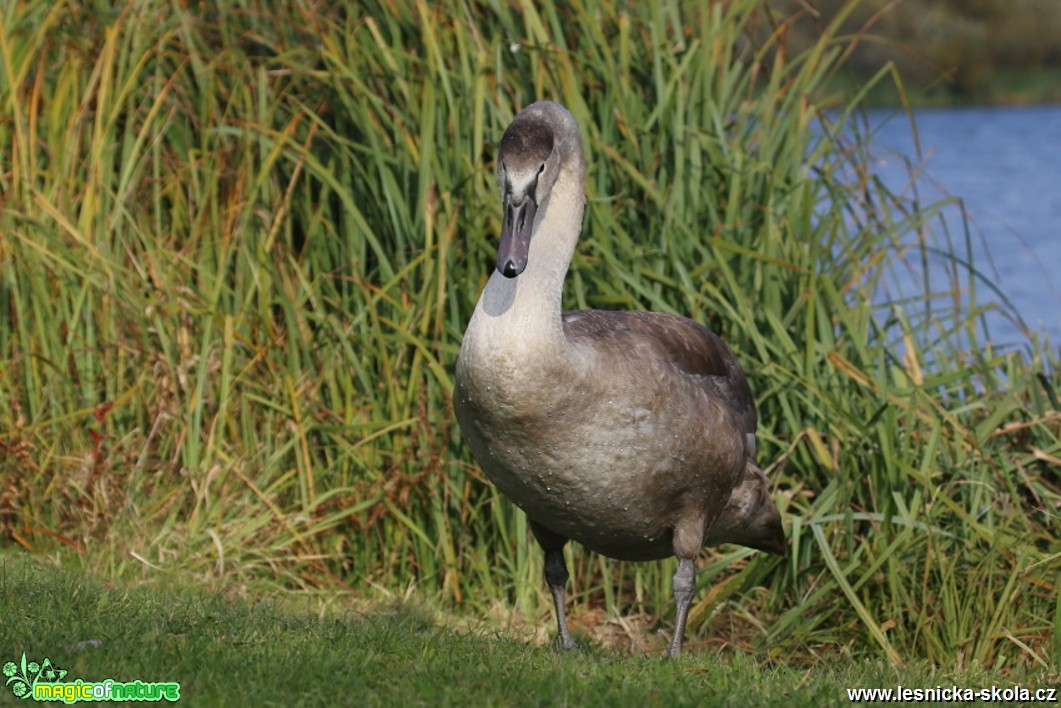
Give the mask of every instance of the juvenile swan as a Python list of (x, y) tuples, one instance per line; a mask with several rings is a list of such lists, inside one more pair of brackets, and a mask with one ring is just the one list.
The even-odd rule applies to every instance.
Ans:
[(580, 130), (571, 113), (554, 102), (537, 102), (521, 111), (502, 135), (496, 170), (504, 211), (497, 263), (467, 327), (456, 368), (455, 411), (462, 433), (490, 480), (528, 515), (532, 531), (545, 552), (544, 573), (554, 600), (559, 637), (564, 649), (576, 646), (566, 623), (564, 596), (568, 573), (562, 549), (572, 539), (601, 554), (621, 560), (654, 560), (674, 554), (680, 561), (672, 582), (678, 615), (669, 654), (679, 654), (695, 582), (695, 559), (702, 546), (731, 542), (782, 555), (786, 544), (779, 514), (768, 493), (768, 480), (756, 465), (756, 412), (750, 388), (734, 355), (718, 336), (694, 321), (674, 315), (649, 312), (561, 311), (561, 289), (582, 227), (585, 169)]

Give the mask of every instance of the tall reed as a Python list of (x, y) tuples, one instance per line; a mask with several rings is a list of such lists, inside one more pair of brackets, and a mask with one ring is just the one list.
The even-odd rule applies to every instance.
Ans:
[[(771, 655), (814, 660), (835, 651), (954, 661), (1055, 663), (1061, 654), (1058, 523), (1061, 416), (1057, 359), (1045, 346), (999, 352), (981, 333), (984, 285), (966, 251), (968, 234), (947, 234), (937, 219), (940, 208), (898, 198), (875, 177), (860, 110), (862, 97), (829, 93), (851, 40), (827, 25), (811, 50), (790, 57), (785, 42), (789, 20), (751, 1), (629, 4), (608, 0), (502, 4), (480, 1), (273, 4), (234, 0), (208, 9), (159, 0), (124, 3), (14, 1), (0, 11), (0, 358), (0, 527), (5, 538), (31, 552), (73, 546), (96, 568), (122, 576), (176, 569), (228, 587), (416, 591), (481, 613), (498, 605), (545, 613), (539, 554), (528, 539), (525, 518), (488, 485), (459, 439), (448, 400), (460, 337), (491, 264), (500, 222), (491, 165), (497, 137), (521, 105), (545, 97), (566, 103), (582, 124), (590, 161), (585, 235), (568, 280), (567, 305), (676, 311), (708, 324), (730, 341), (750, 375), (760, 411), (762, 452), (788, 525), (792, 554), (780, 561), (731, 547), (704, 553), (691, 635), (758, 646)], [(618, 563), (573, 550), (574, 602), (615, 612), (668, 612), (670, 566)], [(874, 296), (891, 269), (941, 259), (950, 265), (948, 282), (934, 282), (927, 267), (922, 293), (881, 304)]]

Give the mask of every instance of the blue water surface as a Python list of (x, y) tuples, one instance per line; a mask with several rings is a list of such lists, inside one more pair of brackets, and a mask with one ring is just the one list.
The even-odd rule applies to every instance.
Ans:
[[(931, 203), (949, 196), (961, 197), (969, 220), (975, 266), (1002, 290), (1029, 330), (1046, 334), (1055, 349), (1061, 341), (1061, 106), (925, 109), (914, 112), (920, 146), (920, 155), (906, 114), (892, 110), (876, 109), (869, 114), (876, 171), (891, 188), (911, 196), (915, 187), (923, 203)], [(993, 342), (1005, 346), (1019, 346), (1027, 340), (1019, 325), (1000, 314), (988, 314), (988, 331)], [(950, 206), (944, 216), (956, 241), (963, 244), (961, 210)], [(985, 300), (992, 294), (980, 287), (977, 300)], [(917, 170), (916, 182), (912, 184), (909, 168), (912, 164)]]

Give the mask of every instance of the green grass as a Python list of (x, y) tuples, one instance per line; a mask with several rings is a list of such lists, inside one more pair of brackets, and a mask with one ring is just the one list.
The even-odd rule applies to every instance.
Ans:
[[(200, 12), (163, 0), (128, 3), (15, 1), (0, 10), (0, 532), (4, 544), (80, 566), (92, 574), (132, 583), (173, 576), (244, 594), (410, 594), (450, 610), (487, 617), (499, 607), (550, 622), (539, 556), (523, 517), (487, 483), (458, 436), (449, 399), (460, 337), (492, 262), (500, 220), (492, 169), (495, 141), (519, 107), (539, 97), (563, 101), (582, 124), (589, 156), (587, 225), (569, 279), (566, 305), (673, 311), (701, 320), (726, 337), (748, 372), (760, 412), (760, 449), (792, 542), (786, 560), (728, 547), (704, 553), (688, 636), (693, 646), (723, 640), (766, 660), (826, 666), (837, 656), (876, 661), (1056, 669), (1061, 658), (1061, 356), (1047, 341), (1001, 351), (984, 334), (982, 315), (992, 308), (1016, 318), (970, 258), (971, 233), (946, 233), (935, 205), (899, 198), (878, 181), (859, 115), (866, 92), (895, 76), (887, 69), (853, 95), (828, 92), (849, 44), (831, 27), (805, 52), (783, 52), (787, 24), (752, 1), (629, 4), (606, 0), (567, 3), (417, 2), (275, 5), (231, 0)], [(670, 618), (673, 563), (620, 564), (572, 548), (572, 616)], [(920, 289), (881, 305), (870, 298), (891, 270), (923, 272)]]
[(991, 667), (933, 668), (922, 665), (897, 670), (885, 661), (847, 661), (814, 669), (777, 662), (758, 662), (737, 651), (705, 652), (671, 660), (660, 655), (632, 657), (591, 644), (572, 654), (515, 641), (481, 623), (455, 628), (445, 617), (423, 607), (398, 604), (354, 607), (344, 602), (239, 600), (160, 582), (133, 589), (102, 583), (80, 572), (60, 571), (15, 557), (0, 559), (0, 609), (6, 641), (0, 662), (47, 660), (68, 672), (63, 681), (179, 681), (181, 701), (197, 705), (318, 705), (346, 700), (363, 705), (730, 705), (743, 705), (849, 705), (846, 688), (928, 688), (940, 685), (977, 688), (1018, 684), (1031, 688), (1047, 686), (1043, 672), (1001, 676)]

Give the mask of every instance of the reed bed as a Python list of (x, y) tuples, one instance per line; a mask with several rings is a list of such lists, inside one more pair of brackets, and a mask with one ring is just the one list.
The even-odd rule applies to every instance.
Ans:
[[(749, 374), (760, 411), (760, 446), (792, 543), (788, 559), (728, 547), (704, 552), (689, 637), (800, 661), (864, 655), (999, 667), (1017, 664), (1056, 669), (1061, 652), (1061, 375), (1048, 342), (1001, 350), (984, 333), (983, 314), (1006, 306), (969, 258), (968, 233), (947, 233), (938, 216), (946, 204), (923, 204), (891, 193), (873, 174), (872, 142), (860, 112), (864, 96), (829, 92), (854, 40), (823, 23), (818, 44), (796, 55), (786, 51), (787, 18), (752, 0), (700, 3), (413, 1), (359, 3), (227, 1), (206, 8), (183, 0), (127, 2), (13, 0), (0, 11), (0, 528), (4, 542), (42, 555), (73, 547), (98, 572), (126, 578), (175, 571), (221, 587), (263, 592), (350, 588), (360, 594), (408, 592), (475, 613), (510, 607), (545, 620), (549, 605), (525, 519), (488, 484), (460, 440), (450, 406), (453, 366), (463, 329), (491, 266), (500, 216), (492, 170), (496, 140), (520, 106), (542, 97), (565, 102), (582, 124), (589, 158), (587, 225), (565, 292), (567, 306), (667, 310), (698, 318), (728, 339)], [(576, 550), (571, 553), (575, 609), (667, 617), (671, 564), (623, 564)], [(881, 299), (882, 286), (899, 267), (923, 273), (918, 293)], [(888, 67), (873, 82), (902, 82)]]

